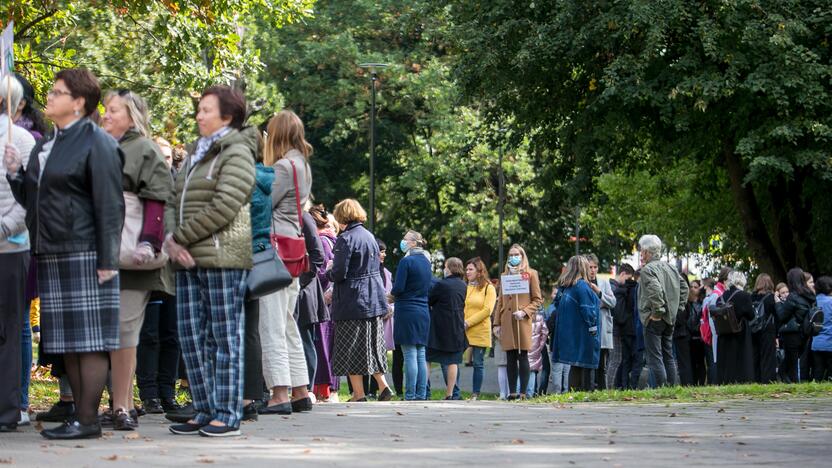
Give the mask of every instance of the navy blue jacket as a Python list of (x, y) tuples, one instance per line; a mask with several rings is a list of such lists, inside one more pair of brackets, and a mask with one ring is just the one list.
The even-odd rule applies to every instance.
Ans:
[[(585, 368), (597, 369), (599, 363), (600, 353), (599, 298), (590, 287), (587, 282), (581, 279), (574, 286), (560, 289), (555, 301), (557, 310), (557, 317), (554, 344), (552, 355), (553, 361)], [(594, 326), (595, 334), (589, 332)]]
[(394, 340), (396, 344), (405, 345), (418, 345), (427, 346), (429, 337), (430, 317), (428, 303), (428, 297), (432, 284), (431, 263), (424, 254), (414, 252), (400, 261), (397, 268), (394, 284), (391, 293), (395, 298)]
[(450, 276), (435, 284), (429, 293), (430, 323), (429, 348), (444, 352), (463, 352), (467, 346), (464, 324), (464, 312), (467, 286), (460, 276)]
[(379, 248), (374, 236), (360, 223), (351, 223), (338, 237), (333, 250), (333, 268), (327, 272), (327, 277), (333, 284), (332, 306), (331, 317), (333, 321), (364, 320), (387, 314), (386, 292), (380, 271)]

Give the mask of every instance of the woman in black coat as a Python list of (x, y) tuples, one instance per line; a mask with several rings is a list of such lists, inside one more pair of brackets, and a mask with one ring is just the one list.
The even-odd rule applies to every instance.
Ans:
[(807, 314), (816, 300), (814, 293), (807, 283), (802, 268), (792, 268), (787, 274), (787, 284), (790, 291), (786, 301), (776, 303), (776, 311), (778, 327), (780, 338), (780, 345), (784, 350), (784, 359), (779, 370), (779, 377), (783, 383), (799, 383), (798, 372), (798, 360), (805, 347), (807, 339), (802, 335), (802, 325)]
[(733, 304), (735, 315), (741, 326), (741, 332), (734, 334), (720, 334), (717, 349), (717, 384), (723, 384), (753, 382), (754, 378), (752, 337), (748, 322), (754, 318), (754, 312), (751, 299), (751, 295), (743, 290), (746, 284), (746, 278), (743, 272), (733, 271), (729, 274), (726, 284), (729, 288), (722, 296), (727, 303)]
[(426, 353), (426, 360), (429, 364), (433, 362), (441, 364), (446, 384), (446, 400), (460, 400), (459, 391), (457, 384), (458, 366), (462, 360), (462, 355), (467, 346), (464, 322), (464, 313), (467, 285), (463, 279), (464, 269), (463, 262), (459, 258), (451, 257), (445, 263), (445, 278), (434, 285), (429, 294), (428, 301), (430, 308), (430, 326), (428, 346)]
[(763, 325), (761, 330), (752, 334), (754, 353), (755, 379), (758, 383), (773, 383), (776, 379), (777, 360), (776, 356), (777, 342), (776, 306), (773, 281), (768, 274), (763, 273), (758, 276), (755, 285), (752, 300), (755, 307), (762, 306), (764, 311)]

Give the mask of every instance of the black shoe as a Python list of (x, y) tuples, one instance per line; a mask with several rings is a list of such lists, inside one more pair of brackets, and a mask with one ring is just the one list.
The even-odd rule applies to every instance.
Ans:
[(378, 399), (378, 401), (384, 402), (385, 401), (390, 401), (393, 399), (394, 395), (388, 386), (379, 394)]
[(138, 407), (140, 408), (135, 408), (131, 410), (130, 411), (131, 415), (136, 419), (141, 416), (144, 416), (148, 414), (144, 407)]
[(177, 403), (175, 399), (171, 398), (163, 398), (160, 400), (161, 408), (164, 410), (161, 412), (166, 412), (177, 411), (183, 407)]
[(56, 440), (70, 440), (75, 439), (98, 438), (102, 436), (101, 425), (97, 423), (86, 425), (82, 424), (77, 421), (68, 421), (58, 427), (41, 431), (41, 435), (47, 439)]
[(125, 431), (131, 431), (137, 429), (139, 425), (138, 420), (133, 417), (133, 411), (127, 412), (120, 409), (115, 412), (113, 419), (113, 426), (114, 430)]
[(36, 413), (35, 420), (45, 422), (63, 422), (73, 417), (75, 412), (75, 407), (74, 402), (69, 402), (59, 401), (51, 407), (47, 412), (42, 412)]
[(98, 421), (101, 426), (106, 427), (112, 427), (114, 423), (114, 414), (112, 409), (108, 409), (102, 413), (98, 417)]
[(173, 422), (181, 423), (185, 423), (192, 419), (197, 415), (193, 408), (192, 404), (188, 404), (190, 405), (183, 406), (176, 410), (165, 413), (165, 418)]
[(278, 404), (269, 406), (267, 406), (259, 411), (260, 414), (268, 415), (272, 414), (287, 415), (291, 415), (293, 404), (288, 402)]
[(181, 424), (177, 424), (169, 426), (169, 430), (174, 434), (181, 435), (198, 435), (200, 430), (204, 425), (198, 424), (193, 424), (186, 422)]
[(225, 437), (240, 436), (241, 432), (239, 427), (234, 428), (229, 426), (213, 426), (209, 424), (204, 426), (199, 430), (199, 435), (207, 437)]
[(313, 404), (309, 396), (295, 401), (292, 401), (291, 406), (293, 412), (307, 412), (313, 410)]
[(144, 411), (148, 414), (164, 414), (165, 410), (162, 405), (160, 399), (153, 398), (151, 399), (143, 400), (143, 407)]
[(1, 424), (0, 425), (0, 433), (9, 432), (16, 432), (18, 427), (18, 423), (3, 423)]
[(366, 402), (368, 401), (366, 397), (367, 396), (358, 399), (352, 398), (347, 401), (348, 402)]
[(258, 421), (258, 410), (254, 402), (244, 406), (243, 411), (242, 421)]

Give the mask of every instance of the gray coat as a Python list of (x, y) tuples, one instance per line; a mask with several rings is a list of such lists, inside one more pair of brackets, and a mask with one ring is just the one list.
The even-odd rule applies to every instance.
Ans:
[(310, 195), (312, 183), (312, 175), (307, 161), (299, 151), (293, 149), (273, 165), (275, 172), (275, 177), (272, 188), (272, 203), (274, 226), (274, 233), (286, 236), (299, 236), (301, 232), (298, 216), (298, 207), (294, 187), (292, 161), (297, 172), (298, 191), (301, 209), (306, 203)]
[(616, 299), (609, 281), (597, 278), (597, 284), (601, 290), (601, 294), (599, 298), (601, 327), (601, 349), (613, 349), (613, 324), (612, 311), (615, 307), (616, 303)]

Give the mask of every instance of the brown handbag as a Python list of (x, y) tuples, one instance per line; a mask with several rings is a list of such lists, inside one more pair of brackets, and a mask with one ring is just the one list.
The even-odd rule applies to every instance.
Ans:
[(299, 236), (288, 236), (272, 233), (270, 237), (271, 243), (278, 255), (293, 278), (298, 278), (301, 274), (310, 271), (310, 264), (304, 236), (303, 235), (303, 217), (302, 219), (296, 168), (294, 162), (290, 159), (289, 161), (292, 166), (293, 172), (293, 177), (299, 224), (301, 228), (301, 232)]

